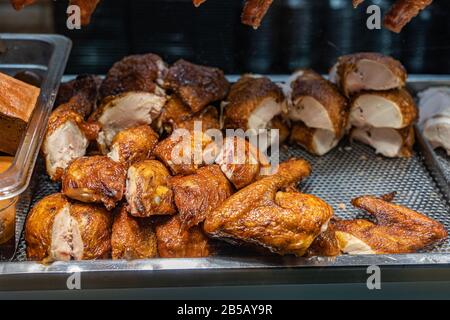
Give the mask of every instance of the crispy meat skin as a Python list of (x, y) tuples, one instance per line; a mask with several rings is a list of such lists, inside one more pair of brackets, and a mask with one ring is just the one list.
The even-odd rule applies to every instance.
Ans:
[(384, 19), (384, 26), (388, 29), (399, 34), (404, 27), (415, 17), (423, 10), (431, 4), (434, 0), (397, 0), (387, 14)]
[[(155, 157), (164, 163), (168, 167), (169, 167), (174, 175), (186, 175), (193, 174), (201, 167), (205, 165), (205, 159), (204, 155), (211, 154), (215, 154), (217, 157), (217, 147), (209, 135), (199, 131), (190, 131), (183, 129), (179, 129), (183, 131), (177, 130), (170, 136), (159, 143), (154, 150)], [(214, 163), (215, 157), (211, 155), (212, 161), (208, 163)]]
[(193, 112), (199, 112), (213, 102), (221, 100), (225, 98), (229, 89), (229, 84), (222, 70), (216, 68), (198, 65), (189, 62), (184, 60), (179, 60), (170, 67), (164, 81), (164, 87), (173, 91), (178, 95), (184, 103), (190, 107)]
[(112, 142), (112, 153), (109, 154), (114, 160), (124, 164), (128, 167), (133, 164), (150, 158), (154, 149), (158, 143), (159, 137), (148, 125), (143, 125), (120, 131), (115, 137)]
[(194, 258), (207, 257), (214, 254), (214, 249), (209, 238), (206, 236), (201, 227), (193, 227), (189, 229), (183, 229), (181, 223), (180, 217), (177, 215), (156, 224), (156, 232), (159, 256), (162, 258)]
[(122, 200), (125, 188), (126, 172), (125, 167), (121, 164), (116, 162), (105, 156), (94, 156), (92, 157), (85, 157), (79, 158), (73, 161), (66, 170), (63, 176), (62, 183), (63, 193), (70, 198), (87, 203), (103, 203), (108, 210), (112, 210), (120, 200)]
[(248, 126), (248, 121), (251, 115), (265, 99), (271, 98), (279, 103), (283, 102), (284, 98), (282, 90), (268, 78), (264, 77), (253, 77), (250, 75), (245, 75), (239, 79), (239, 81), (233, 84), (227, 99), (227, 104), (225, 108), (225, 128), (231, 128), (236, 129), (241, 128), (245, 130), (250, 129)]
[(281, 191), (293, 186), (303, 178), (307, 177), (311, 171), (310, 164), (303, 160), (292, 159), (280, 165), (278, 172), (271, 176), (266, 177), (241, 190), (229, 198), (218, 208), (210, 213), (205, 220), (204, 229), (208, 234), (214, 237), (248, 242), (265, 247), (275, 253), (282, 254), (294, 254), (298, 256), (303, 256), (314, 240), (322, 231), (323, 226), (330, 220), (333, 214), (332, 208), (322, 200), (314, 196), (303, 194), (293, 191)]
[(107, 74), (100, 88), (100, 95), (102, 99), (108, 97), (131, 91), (141, 91), (153, 93), (157, 90), (157, 81), (163, 78), (166, 71), (166, 67), (164, 61), (157, 55), (149, 53), (151, 54), (137, 55), (131, 55), (114, 64)]
[(340, 255), (341, 251), (336, 236), (333, 224), (330, 223), (327, 230), (319, 235), (314, 241), (310, 247), (307, 251), (306, 256), (308, 257), (312, 257), (316, 256), (321, 257), (334, 257)]
[(347, 101), (340, 93), (334, 84), (325, 79), (313, 70), (299, 70), (303, 73), (291, 84), (292, 92), (292, 103), (295, 104), (301, 103), (302, 99), (306, 97), (312, 97), (317, 101), (325, 108), (337, 137), (342, 136), (346, 124), (348, 113), (347, 106)]
[(122, 206), (121, 210), (115, 215), (114, 222), (112, 229), (111, 243), (112, 247), (112, 258), (116, 260), (121, 259), (131, 260), (138, 259), (145, 259), (157, 257), (157, 244), (155, 231), (151, 221), (147, 219), (139, 219), (131, 216), (127, 211), (126, 206)]
[(213, 210), (223, 203), (232, 193), (232, 189), (227, 179), (216, 164), (198, 169), (195, 174), (182, 177), (180, 176), (171, 178), (170, 184), (173, 190), (175, 203), (178, 209), (181, 222), (183, 229), (188, 229), (203, 222), (207, 215)]
[(96, 108), (96, 104), (100, 87), (102, 80), (100, 77), (92, 75), (80, 75), (74, 80), (61, 84), (55, 104), (57, 106), (71, 102), (72, 108), (86, 119)]
[(189, 107), (179, 98), (174, 94), (168, 101), (164, 107), (162, 112), (157, 122), (158, 129), (161, 131), (163, 130), (168, 133), (172, 133), (174, 129), (183, 128), (189, 130), (194, 130), (195, 126), (195, 122), (201, 122), (201, 130), (206, 131), (210, 129), (220, 129), (219, 113), (216, 107), (212, 106), (208, 106), (203, 110), (197, 113), (193, 113)]
[(376, 254), (393, 254), (412, 253), (436, 243), (448, 237), (447, 231), (442, 224), (424, 215), (403, 206), (397, 205), (373, 196), (363, 196), (352, 201), (352, 204), (356, 207), (366, 211), (377, 219), (377, 224), (365, 220), (339, 221), (334, 222), (334, 226), (337, 232), (347, 233), (366, 243)]
[(102, 207), (95, 205), (91, 205), (80, 203), (72, 203), (70, 209), (70, 213), (77, 223), (80, 230), (84, 248), (83, 253), (83, 260), (105, 259), (110, 257), (111, 253), (111, 230), (113, 219), (111, 213), (110, 213)]
[(244, 7), (241, 19), (243, 24), (249, 25), (256, 29), (259, 27), (263, 19), (271, 5), (274, 0), (247, 0)]
[(129, 205), (128, 207), (130, 212), (133, 216), (142, 218), (157, 215), (170, 215), (176, 213), (173, 201), (173, 193), (169, 186), (170, 174), (166, 167), (160, 162), (155, 160), (146, 160), (131, 166), (128, 172), (126, 197)]

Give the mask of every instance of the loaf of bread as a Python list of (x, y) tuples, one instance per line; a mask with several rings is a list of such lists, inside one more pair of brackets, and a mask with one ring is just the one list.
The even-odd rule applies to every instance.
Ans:
[(7, 75), (0, 73), (0, 151), (11, 155), (15, 154), (26, 128), (36, 104), (38, 97), (40, 93), (40, 89), (13, 78)]

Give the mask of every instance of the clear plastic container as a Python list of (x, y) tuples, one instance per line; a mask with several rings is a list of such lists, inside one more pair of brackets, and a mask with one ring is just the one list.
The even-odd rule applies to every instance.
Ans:
[(16, 217), (16, 211), (26, 211), (31, 203), (31, 192), (29, 188), (31, 178), (46, 128), (47, 122), (54, 103), (62, 76), (66, 66), (71, 47), (71, 41), (63, 36), (51, 35), (4, 34), (0, 34), (0, 72), (15, 76), (19, 74), (23, 77), (27, 72), (31, 72), (39, 78), (39, 86), (41, 90), (37, 103), (13, 160), (5, 171), (0, 169), (0, 260), (8, 259), (14, 253), (17, 242), (23, 227), (24, 217)]

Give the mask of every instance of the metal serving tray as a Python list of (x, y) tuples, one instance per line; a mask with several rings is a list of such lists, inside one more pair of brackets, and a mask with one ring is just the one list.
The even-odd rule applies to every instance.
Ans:
[[(113, 288), (257, 284), (353, 282), (365, 281), (367, 277), (365, 266), (376, 265), (384, 268), (383, 281), (450, 279), (450, 240), (422, 253), (402, 255), (340, 256), (335, 258), (314, 258), (239, 256), (227, 250), (225, 255), (201, 259), (156, 259), (136, 261), (108, 261), (58, 262), (51, 265), (43, 265), (32, 262), (26, 262), (25, 245), (22, 239), (14, 262), (0, 264), (0, 290), (39, 289), (65, 289), (67, 277), (74, 272), (82, 272), (83, 288)], [(450, 174), (450, 158), (436, 154), (418, 131), (415, 155), (410, 159), (388, 159), (375, 155), (371, 148), (357, 143), (342, 142), (339, 147), (324, 157), (314, 157), (297, 147), (281, 148), (282, 161), (291, 157), (303, 157), (312, 163), (314, 172), (301, 186), (302, 191), (320, 196), (333, 206), (338, 217), (349, 219), (362, 216), (361, 212), (351, 207), (350, 200), (355, 197), (366, 194), (382, 195), (394, 191), (398, 192), (397, 202), (424, 213), (441, 222), (450, 230)], [(34, 197), (34, 203), (49, 194), (60, 191), (60, 185), (50, 182), (41, 162), (36, 171), (37, 192)], [(409, 87), (413, 92), (432, 86), (450, 85), (450, 77), (420, 76), (410, 76)], [(275, 81), (283, 81), (287, 76), (272, 76)]]

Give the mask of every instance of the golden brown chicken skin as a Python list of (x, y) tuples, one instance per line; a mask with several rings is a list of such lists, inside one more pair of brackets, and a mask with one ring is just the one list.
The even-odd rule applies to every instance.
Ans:
[(351, 254), (398, 254), (413, 253), (437, 243), (447, 238), (448, 233), (445, 227), (440, 223), (422, 214), (403, 206), (397, 205), (383, 199), (372, 196), (363, 196), (352, 201), (354, 206), (367, 212), (376, 218), (377, 224), (363, 219), (347, 221), (341, 220), (333, 222), (337, 237), (342, 251)]
[(303, 256), (316, 238), (323, 232), (325, 227), (333, 215), (333, 209), (322, 200), (314, 196), (292, 191), (281, 191), (294, 185), (311, 173), (310, 165), (304, 160), (293, 159), (280, 165), (277, 173), (262, 179), (241, 190), (229, 198), (218, 208), (210, 213), (205, 220), (204, 229), (209, 235), (226, 240), (232, 240), (243, 241), (262, 246), (277, 254), (294, 254), (298, 256)]
[(176, 129), (183, 128), (189, 130), (194, 130), (196, 127), (196, 122), (198, 130), (206, 131), (210, 129), (220, 129), (219, 113), (216, 107), (212, 106), (208, 106), (203, 110), (197, 113), (193, 113), (190, 108), (175, 95), (173, 95), (166, 104), (157, 122), (157, 126), (159, 130), (170, 134)]
[(121, 164), (116, 162), (105, 156), (81, 157), (73, 161), (66, 170), (62, 179), (62, 189), (64, 194), (72, 199), (87, 203), (102, 203), (108, 210), (112, 210), (120, 200), (122, 200), (125, 188), (126, 176), (126, 168)]
[(423, 10), (427, 7), (432, 4), (433, 0), (397, 0), (387, 14), (384, 19), (384, 26), (388, 29), (399, 34), (405, 26), (415, 17)]
[(279, 87), (268, 78), (264, 77), (257, 77), (250, 75), (244, 75), (239, 81), (233, 84), (226, 100), (226, 105), (224, 113), (225, 123), (225, 128), (249, 130), (247, 129), (266, 129), (274, 118), (282, 113), (282, 105), (284, 101), (284, 95), (280, 87)]
[(60, 194), (53, 194), (39, 201), (31, 211), (26, 223), (25, 230), (25, 238), (27, 245), (27, 256), (29, 260), (48, 262), (57, 261), (82, 260), (89, 260), (109, 258), (111, 250), (111, 232), (112, 218), (111, 214), (101, 207), (94, 205), (89, 205), (78, 203), (70, 203), (64, 195)]
[(135, 163), (149, 159), (152, 155), (154, 149), (158, 143), (159, 137), (148, 125), (143, 125), (120, 131), (115, 137), (112, 142), (111, 150), (108, 156), (115, 161), (123, 164), (128, 167)]
[(157, 83), (161, 81), (167, 71), (167, 68), (164, 61), (159, 56), (149, 53), (151, 54), (137, 55), (129, 56), (114, 64), (107, 74), (100, 88), (100, 95), (102, 99), (111, 96), (117, 95), (122, 93), (134, 91), (138, 92), (140, 91), (152, 93), (159, 91)]
[(112, 247), (112, 258), (116, 260), (121, 259), (130, 260), (154, 258), (158, 256), (156, 236), (153, 224), (149, 219), (142, 219), (131, 216), (128, 212), (126, 206), (122, 206), (121, 210), (115, 215), (114, 222), (112, 229), (111, 243)]
[(129, 206), (129, 210), (132, 215), (136, 217), (148, 217), (158, 215), (170, 215), (176, 213), (173, 201), (173, 193), (169, 185), (169, 180), (171, 176), (167, 168), (161, 162), (154, 160), (147, 160), (135, 164), (129, 168), (127, 180), (126, 196)]
[(223, 203), (232, 193), (232, 189), (227, 179), (217, 165), (211, 165), (199, 169), (194, 175), (173, 177), (170, 181), (170, 184), (174, 193), (174, 200), (179, 212), (179, 216), (183, 228), (188, 229), (203, 222), (206, 216), (213, 210)]
[(333, 257), (337, 256), (341, 254), (341, 252), (334, 228), (334, 224), (330, 223), (326, 231), (322, 233), (316, 238), (308, 249), (305, 257)]
[(198, 65), (189, 62), (184, 60), (179, 60), (171, 66), (164, 80), (164, 87), (176, 93), (179, 98), (194, 112), (199, 112), (213, 102), (221, 100), (225, 98), (229, 89), (229, 84), (222, 71), (216, 68)]
[(175, 175), (185, 175), (194, 174), (198, 169), (206, 164), (212, 164), (216, 158), (219, 151), (217, 146), (209, 135), (200, 131), (191, 131), (184, 129), (178, 129), (173, 132), (172, 135), (160, 142), (156, 147), (154, 151), (155, 157), (164, 163), (171, 171)]
[(229, 180), (237, 189), (241, 189), (256, 181), (259, 176), (263, 174), (265, 169), (269, 168), (270, 165), (267, 157), (248, 141), (246, 139), (239, 137), (227, 137), (224, 142), (223, 146), (216, 160), (222, 171)]
[(207, 257), (213, 255), (215, 251), (210, 239), (206, 236), (201, 227), (193, 227), (189, 229), (183, 229), (181, 223), (180, 217), (176, 215), (156, 224), (156, 232), (159, 256), (162, 258), (194, 258)]

